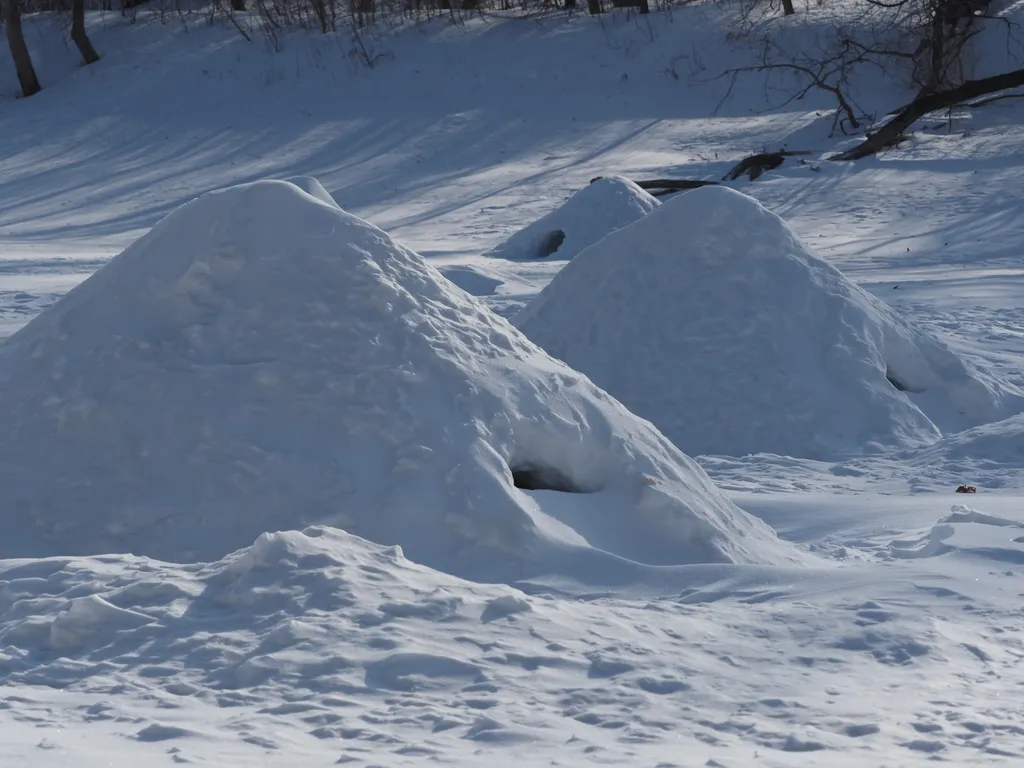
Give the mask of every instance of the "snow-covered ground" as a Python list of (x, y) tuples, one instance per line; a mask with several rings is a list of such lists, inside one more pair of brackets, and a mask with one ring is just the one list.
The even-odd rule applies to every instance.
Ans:
[[(828, 93), (777, 110), (757, 79), (744, 80), (716, 113), (726, 84), (702, 81), (753, 54), (740, 42), (723, 43), (713, 7), (693, 6), (668, 16), (443, 22), (367, 37), (379, 57), (372, 71), (353, 64), (346, 38), (286, 34), (276, 54), (218, 24), (90, 19), (103, 62), (82, 70), (45, 21), (27, 24), (45, 91), (17, 102), (8, 59), (0, 58), (0, 335), (10, 336), (184, 203), (210, 190), (272, 177), (299, 185), (254, 185), (207, 197), (182, 210), (0, 350), (2, 521), (0, 559), (0, 765), (499, 765), (802, 766), (1019, 765), (1024, 758), (1024, 425), (1013, 404), (1024, 383), (1024, 185), (1024, 102), (1009, 100), (962, 112), (882, 157), (843, 166), (819, 160), (832, 147)], [(693, 353), (665, 359), (638, 334), (661, 317), (690, 343), (731, 341), (729, 364), (748, 377), (720, 397), (750, 396), (767, 344), (783, 342), (822, 388), (842, 383), (822, 360), (833, 338), (870, 373), (900, 438), (859, 450), (830, 432), (830, 451), (684, 457), (658, 431), (722, 446), (711, 407), (739, 414), (706, 386), (692, 415), (685, 413)], [(685, 195), (658, 207), (629, 186), (595, 176), (718, 178), (743, 155), (784, 145), (816, 154), (736, 187), (779, 216), (803, 245), (790, 252), (847, 324), (836, 332), (737, 282), (672, 289), (668, 258), (694, 258), (672, 215), (687, 211)], [(573, 289), (595, 294), (568, 306), (577, 329), (628, 323), (630, 301), (643, 323), (617, 329), (623, 367), (598, 383), (629, 404), (629, 386), (645, 381), (673, 411), (631, 413), (506, 323), (567, 267), (559, 283), (615, 259), (651, 292), (636, 296), (591, 276)], [(891, 328), (963, 364), (993, 395), (982, 420), (948, 398), (886, 390), (885, 368), (899, 369), (880, 341)], [(544, 256), (493, 250), (526, 228), (530, 247), (549, 226), (603, 245)], [(861, 97), (880, 112), (906, 99), (895, 83), (865, 83)], [(715, 231), (711, 215), (691, 223), (723, 241), (722, 256), (757, 258)], [(767, 265), (774, 299), (796, 283)], [(760, 423), (801, 430), (801, 421), (774, 412)], [(773, 445), (808, 445), (807, 434), (779, 434)], [(629, 375), (645, 358), (658, 362), (653, 376)], [(745, 433), (729, 422), (731, 446)]]

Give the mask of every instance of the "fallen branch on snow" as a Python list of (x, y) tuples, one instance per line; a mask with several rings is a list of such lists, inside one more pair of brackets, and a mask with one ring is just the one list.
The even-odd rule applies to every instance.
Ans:
[(786, 157), (811, 155), (812, 151), (797, 151), (781, 150), (777, 152), (760, 153), (745, 158), (730, 170), (722, 180), (736, 181), (740, 176), (745, 175), (752, 181), (756, 180), (767, 170), (772, 170), (781, 166)]
[[(781, 150), (777, 152), (760, 153), (744, 158), (723, 177), (723, 181), (734, 181), (745, 174), (753, 182), (767, 170), (771, 170), (780, 166), (786, 157), (799, 156), (811, 156), (813, 152), (802, 150), (797, 151)], [(655, 196), (660, 196), (707, 186), (718, 185), (723, 182), (711, 180), (670, 179), (635, 180), (633, 183)], [(592, 184), (604, 177), (598, 176), (590, 180)]]
[(654, 196), (659, 196), (669, 194), (676, 192), (700, 188), (706, 186), (718, 185), (720, 183), (712, 180), (687, 180), (655, 179), (634, 182), (640, 187), (650, 192)]
[(865, 141), (845, 151), (832, 156), (828, 159), (838, 161), (849, 161), (871, 156), (896, 144), (905, 137), (905, 133), (913, 123), (930, 113), (957, 106), (971, 99), (997, 92), (1024, 86), (1024, 68), (998, 75), (973, 81), (967, 81), (958, 87), (921, 96), (900, 110), (876, 132), (867, 134)]
[[(706, 186), (719, 184), (719, 182), (711, 180), (664, 179), (632, 181), (639, 187), (651, 193), (655, 197), (682, 191), (700, 188)], [(599, 176), (590, 180), (591, 184), (605, 177)]]

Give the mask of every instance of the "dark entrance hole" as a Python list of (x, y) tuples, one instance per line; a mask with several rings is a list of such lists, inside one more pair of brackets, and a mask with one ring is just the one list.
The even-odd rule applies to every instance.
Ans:
[(583, 493), (587, 492), (558, 470), (548, 467), (526, 464), (522, 464), (511, 468), (514, 487), (524, 490), (547, 490), (571, 493)]
[(563, 230), (555, 230), (547, 235), (538, 248), (537, 258), (546, 258), (556, 253), (563, 243), (566, 236)]
[(903, 392), (916, 393), (921, 392), (924, 390), (910, 388), (894, 375), (891, 370), (887, 368), (885, 374), (886, 378), (893, 387), (899, 391)]

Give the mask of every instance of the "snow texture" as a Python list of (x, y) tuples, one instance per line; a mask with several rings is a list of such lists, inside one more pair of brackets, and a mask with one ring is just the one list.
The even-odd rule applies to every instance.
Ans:
[(989, 575), (967, 594), (948, 589), (966, 582), (969, 561), (993, 552), (1021, 563), (1020, 522), (956, 506), (937, 522), (935, 510), (901, 540), (878, 542), (891, 567), (862, 566), (849, 573), (803, 569), (804, 579), (777, 579), (780, 569), (760, 569), (757, 579), (728, 578), (659, 598), (627, 599), (613, 595), (580, 599), (525, 593), (506, 585), (470, 583), (412, 563), (393, 547), (380, 547), (330, 527), (262, 534), (249, 546), (210, 564), (177, 565), (123, 555), (0, 561), (0, 725), (0, 763), (40, 766), (133, 764), (155, 744), (168, 762), (234, 766), (257, 764), (479, 765), (482, 759), (537, 767), (557, 762), (579, 765), (748, 765), (755, 750), (785, 768), (808, 765), (807, 752), (868, 754), (839, 765), (919, 764), (938, 751), (957, 765), (1001, 764), (1024, 749), (1015, 690), (1020, 687), (1019, 602), (1008, 591), (1019, 586), (1007, 575)]
[(660, 205), (658, 200), (628, 179), (616, 176), (599, 178), (577, 192), (561, 206), (515, 233), (507, 240), (490, 251), (485, 255), (502, 259), (525, 260), (548, 258), (569, 260), (610, 233), (641, 219)]
[(687, 453), (741, 455), (761, 452), (824, 459), (885, 446), (925, 445), (936, 440), (947, 424), (982, 423), (1022, 408), (1020, 392), (981, 374), (941, 342), (906, 322), (886, 304), (863, 291), (800, 242), (781, 219), (741, 192), (710, 186), (674, 198), (643, 219), (608, 236), (567, 265), (513, 322), (544, 349), (586, 374), (639, 415), (649, 419)]
[[(7, 421), (0, 435), (0, 476), (6, 495), (2, 556), (127, 552), (177, 561), (212, 560), (245, 545), (264, 532), (326, 523), (380, 543), (402, 545), (411, 558), (443, 570), (492, 578), (593, 568), (607, 574), (619, 560), (599, 550), (653, 566), (708, 562), (777, 562), (796, 556), (768, 527), (731, 504), (691, 460), (583, 377), (544, 354), (507, 323), (446, 281), (438, 272), (383, 232), (286, 182), (266, 181), (206, 194), (179, 209), (0, 347), (0, 409)], [(513, 472), (528, 481), (527, 492), (513, 486)], [(92, 605), (85, 616), (103, 615)]]

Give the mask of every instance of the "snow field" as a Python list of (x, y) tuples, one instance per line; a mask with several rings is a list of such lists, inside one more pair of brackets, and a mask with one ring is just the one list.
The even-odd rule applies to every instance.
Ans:
[[(714, 484), (654, 434), (677, 413), (654, 413), (649, 428), (483, 310), (514, 316), (566, 265), (565, 252), (538, 259), (480, 257), (588, 189), (594, 176), (718, 178), (745, 154), (785, 146), (828, 154), (831, 96), (818, 92), (781, 110), (761, 79), (744, 79), (713, 118), (722, 82), (696, 83), (759, 53), (742, 41), (724, 42), (713, 5), (689, 6), (664, 14), (433, 23), (365, 40), (387, 55), (372, 72), (351, 69), (343, 36), (283, 35), (280, 54), (214, 24), (130, 22), (113, 13), (89, 19), (104, 60), (81, 69), (62, 35), (28, 26), (47, 92), (15, 103), (8, 58), (0, 66), (0, 336), (9, 336), (195, 195), (264, 178), (288, 179), (285, 210), (310, 226), (285, 238), (275, 217), (234, 189), (226, 194), (256, 223), (231, 231), (263, 267), (209, 247), (209, 232), (173, 233), (197, 247), (121, 256), (83, 289), (89, 300), (50, 308), (59, 334), (28, 333), (47, 355), (21, 367), (19, 388), (1, 387), (5, 425), (46, 425), (36, 442), (8, 443), (2, 456), (33, 471), (7, 474), (0, 546), (57, 557), (0, 559), (0, 764), (87, 768), (161, 763), (234, 766), (565, 765), (746, 766), (1017, 765), (1021, 762), (1021, 473), (1013, 390), (1024, 386), (1019, 248), (1023, 231), (1019, 99), (940, 117), (894, 152), (856, 165), (788, 164), (741, 188), (783, 219), (809, 274), (816, 254), (846, 276), (826, 283), (854, 304), (855, 330), (792, 333), (791, 341), (845, 339), (882, 392), (879, 363), (896, 359), (878, 326), (913, 329), (895, 348), (949, 382), (929, 344), (948, 349), (981, 385), (981, 397), (954, 398), (948, 386), (902, 395), (925, 417), (926, 445), (820, 459), (770, 454), (698, 457)], [(307, 487), (329, 494), (347, 471), (355, 482), (393, 480), (387, 506), (344, 506), (352, 519), (326, 519)], [(346, 327), (354, 339), (406, 344), (359, 383), (338, 370), (354, 346), (337, 344)], [(615, 485), (591, 494), (514, 488), (511, 469), (521, 457), (543, 458), (549, 486), (580, 479)], [(864, 107), (879, 114), (908, 98), (889, 75), (857, 85)], [(656, 564), (679, 554), (763, 563), (769, 549), (784, 558), (806, 551), (814, 565)], [(206, 562), (164, 562), (123, 553), (139, 542), (162, 547), (179, 559), (208, 546)], [(142, 503), (163, 462), (189, 482), (159, 486), (167, 506)], [(350, 451), (339, 438), (353, 424), (371, 430), (380, 452)], [(459, 548), (499, 519), (506, 550)], [(91, 499), (34, 515), (25, 483), (45, 488), (48, 500)], [(404, 293), (420, 302), (416, 333), (398, 330)], [(204, 492), (204, 460), (232, 484), (216, 499)], [(470, 446), (474, 449), (449, 496), (439, 479)], [(468, 575), (510, 583), (471, 582), (413, 562), (416, 554)], [(349, 383), (337, 400), (312, 398), (325, 380)], [(58, 397), (56, 428), (29, 389)], [(200, 418), (186, 405), (215, 390), (217, 408)], [(600, 240), (604, 222), (580, 209), (572, 218)], [(402, 549), (365, 540), (394, 523)], [(892, 306), (895, 320), (853, 291), (850, 283)], [(353, 263), (373, 273), (353, 297)], [(133, 383), (107, 393), (111, 378), (132, 371)], [(637, 303), (652, 316), (664, 290)], [(953, 495), (959, 482), (977, 484), (978, 496)], [(780, 533), (783, 550), (767, 546), (767, 525)], [(362, 408), (348, 421), (339, 399)], [(337, 204), (395, 237), (340, 213)], [(454, 551), (488, 554), (454, 562)], [(417, 413), (422, 432), (402, 428)], [(358, 526), (361, 539), (330, 524)], [(510, 420), (476, 419), (497, 410)]]

